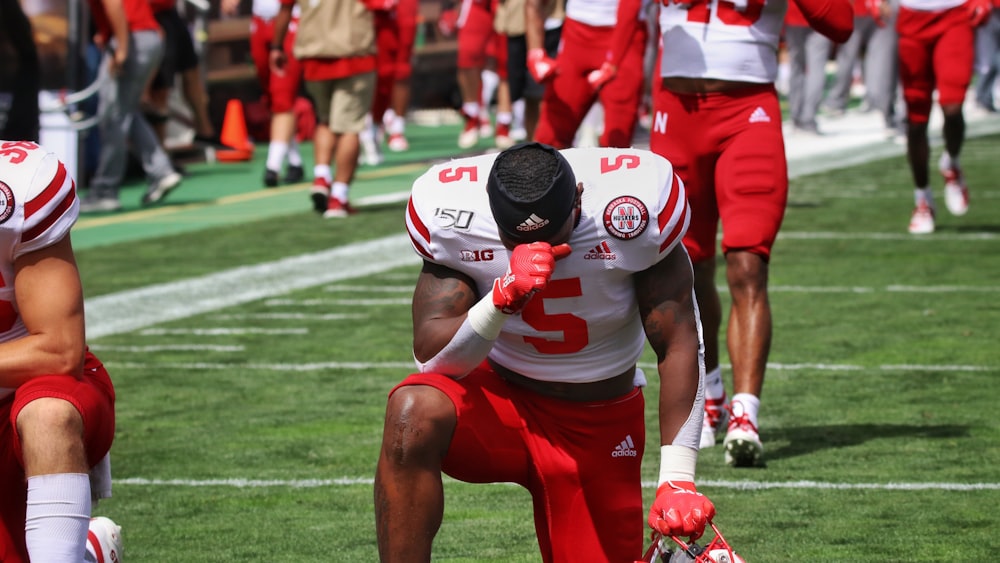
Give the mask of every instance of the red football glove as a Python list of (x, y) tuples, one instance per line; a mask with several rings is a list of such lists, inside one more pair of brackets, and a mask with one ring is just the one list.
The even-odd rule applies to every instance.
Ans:
[(604, 84), (613, 79), (618, 69), (609, 61), (605, 61), (599, 69), (590, 72), (587, 76), (588, 83), (596, 90), (601, 88)]
[(967, 0), (965, 6), (970, 18), (970, 21), (973, 27), (978, 27), (987, 21), (991, 14), (992, 8), (991, 0)]
[(715, 516), (715, 507), (707, 497), (697, 492), (693, 482), (682, 482), (668, 481), (659, 486), (648, 517), (649, 526), (665, 536), (689, 537), (689, 541), (694, 541), (701, 537), (707, 524)]
[(521, 310), (532, 296), (546, 287), (555, 267), (555, 261), (569, 254), (571, 249), (567, 243), (553, 247), (545, 242), (516, 245), (512, 253), (506, 274), (494, 282), (492, 295), (494, 305), (505, 314), (513, 314)]
[(540, 48), (530, 49), (527, 55), (527, 67), (532, 77), (540, 84), (552, 78), (555, 74), (557, 70), (556, 61), (548, 56), (545, 50)]

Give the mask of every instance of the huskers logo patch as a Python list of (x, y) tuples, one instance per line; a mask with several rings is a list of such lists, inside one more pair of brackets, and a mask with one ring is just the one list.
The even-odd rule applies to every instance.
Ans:
[(0, 181), (0, 224), (1, 224), (8, 220), (13, 213), (15, 205), (14, 195), (10, 187), (4, 182)]
[(642, 234), (648, 226), (649, 216), (646, 206), (637, 198), (630, 196), (622, 196), (611, 201), (606, 207), (604, 213), (604, 224), (607, 231), (610, 235), (623, 240), (630, 240)]

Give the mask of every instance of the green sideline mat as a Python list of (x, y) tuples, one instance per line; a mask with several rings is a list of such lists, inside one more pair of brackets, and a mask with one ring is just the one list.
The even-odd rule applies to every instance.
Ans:
[[(312, 209), (308, 194), (311, 183), (312, 144), (307, 142), (301, 149), (308, 179), (298, 184), (284, 185), (274, 188), (264, 188), (262, 182), (267, 145), (258, 145), (250, 162), (195, 163), (186, 166), (188, 175), (163, 203), (148, 207), (139, 206), (145, 187), (143, 180), (134, 180), (123, 186), (120, 195), (123, 212), (82, 214), (73, 231), (74, 247), (87, 248), (133, 240), (191, 231), (199, 229), (297, 213)], [(488, 150), (493, 139), (484, 139), (476, 146), (464, 152), (455, 145), (461, 125), (422, 126), (409, 124), (407, 131), (411, 149), (403, 153), (384, 152), (385, 161), (378, 166), (359, 165), (351, 192), (351, 200), (356, 202), (407, 192), (413, 180), (433, 162)]]

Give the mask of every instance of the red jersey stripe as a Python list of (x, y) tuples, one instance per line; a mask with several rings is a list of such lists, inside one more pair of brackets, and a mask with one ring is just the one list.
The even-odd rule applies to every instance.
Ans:
[(428, 228), (422, 221), (416, 211), (412, 201), (412, 196), (408, 202), (407, 211), (408, 215), (414, 228), (423, 239), (425, 241), (424, 245), (430, 245), (430, 233)]
[(75, 182), (73, 187), (47, 217), (32, 228), (22, 233), (21, 240), (22, 244), (29, 242), (33, 240), (44, 233), (64, 215), (72, 206), (76, 198)]
[(411, 241), (415, 249), (422, 255), (429, 259), (433, 260), (433, 256), (431, 254), (423, 245), (421, 241), (414, 237), (412, 233), (408, 231)]
[(26, 220), (56, 197), (63, 186), (67, 176), (67, 172), (65, 167), (61, 161), (60, 161), (55, 175), (46, 188), (34, 198), (26, 202), (24, 207)]
[(667, 202), (658, 217), (658, 225), (661, 233), (674, 213), (678, 200), (682, 191), (678, 183), (678, 176), (674, 173), (672, 176), (671, 192)]

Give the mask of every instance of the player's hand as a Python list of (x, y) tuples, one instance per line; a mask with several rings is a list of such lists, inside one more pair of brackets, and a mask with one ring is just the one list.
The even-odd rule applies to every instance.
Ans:
[(648, 517), (648, 523), (651, 528), (665, 536), (688, 537), (690, 542), (701, 537), (707, 524), (715, 516), (715, 507), (709, 499), (696, 491), (694, 482), (687, 482), (668, 481), (659, 486)]
[(563, 244), (553, 247), (545, 242), (535, 242), (528, 244), (522, 244), (515, 247), (512, 253), (506, 274), (494, 282), (492, 295), (494, 305), (505, 314), (513, 314), (521, 310), (532, 296), (546, 287), (553, 272), (557, 260), (569, 254), (571, 250), (568, 244)]
[(548, 56), (544, 49), (538, 48), (529, 50), (527, 57), (527, 63), (528, 69), (532, 77), (540, 84), (545, 82), (553, 77), (557, 71), (557, 65), (556, 61)]
[(287, 56), (284, 50), (275, 49), (270, 49), (269, 58), (269, 63), (271, 71), (278, 76), (283, 76), (285, 67), (287, 63)]
[(974, 27), (978, 27), (986, 22), (990, 16), (993, 8), (990, 0), (967, 0), (965, 6), (970, 18), (971, 25)]
[(615, 77), (618, 68), (609, 61), (605, 61), (599, 69), (590, 72), (587, 76), (588, 83), (596, 90), (600, 89), (602, 86)]
[(889, 12), (890, 7), (888, 2), (884, 0), (865, 0), (865, 5), (869, 14), (872, 16), (875, 22), (878, 27), (885, 27)]

